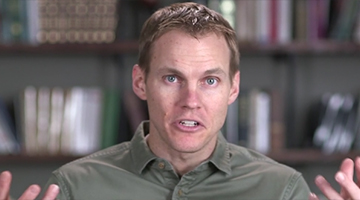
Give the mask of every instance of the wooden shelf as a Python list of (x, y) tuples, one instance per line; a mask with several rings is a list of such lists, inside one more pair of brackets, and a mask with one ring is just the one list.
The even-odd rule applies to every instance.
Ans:
[[(241, 54), (246, 55), (257, 55), (261, 54), (268, 55), (286, 55), (293, 54), (297, 55), (306, 54), (314, 55), (329, 54), (360, 54), (360, 45), (352, 42), (322, 41), (310, 42), (296, 42), (285, 44), (272, 44), (250, 43), (240, 43), (239, 46)], [(109, 44), (46, 44), (40, 45), (18, 44), (7, 45), (5, 44), (0, 44), (0, 54), (77, 54), (87, 54), (110, 55), (114, 55), (124, 53), (137, 53), (138, 49), (138, 45), (137, 41), (124, 41), (122, 42), (117, 42)]]
[(125, 41), (123, 42), (119, 42), (108, 44), (46, 44), (38, 45), (20, 44), (16, 44), (10, 45), (0, 44), (0, 54), (40, 54), (38, 55), (45, 54), (88, 54), (109, 55), (113, 55), (125, 53), (136, 53), (138, 50), (138, 43), (135, 41)]
[[(269, 153), (268, 156), (273, 159), (281, 163), (290, 164), (308, 164), (315, 163), (313, 164), (320, 163), (318, 164), (325, 163), (337, 163), (341, 162), (344, 158), (351, 158), (353, 159), (360, 155), (360, 151), (354, 151), (344, 154), (339, 153), (328, 155), (323, 154), (321, 151), (314, 149), (291, 149), (281, 152), (277, 152)], [(0, 156), (0, 163), (64, 163), (72, 161), (81, 157), (78, 156), (66, 156), (62, 155), (52, 156), (39, 156), (17, 155), (8, 155), (6, 156)]]
[(265, 44), (257, 43), (259, 44), (243, 43), (239, 43), (240, 53), (247, 54), (264, 54), (285, 55), (293, 54), (296, 55), (315, 55), (338, 54), (356, 54), (360, 53), (360, 44), (352, 42), (327, 41), (315, 41), (313, 42), (295, 42), (284, 44)]
[(337, 163), (341, 162), (344, 158), (349, 158), (353, 159), (360, 155), (360, 151), (352, 151), (348, 153), (343, 154), (341, 153), (336, 153), (327, 155), (323, 153), (319, 150), (313, 149), (289, 149), (282, 152), (273, 152), (268, 154), (268, 156), (277, 161), (281, 163), (292, 164), (303, 164), (320, 163), (318, 164), (325, 163)]
[(52, 156), (48, 155), (40, 156), (20, 155), (3, 155), (5, 156), (0, 156), (0, 163), (27, 163), (25, 164), (32, 163), (65, 163), (70, 162), (81, 157), (77, 156), (70, 156), (60, 155)]

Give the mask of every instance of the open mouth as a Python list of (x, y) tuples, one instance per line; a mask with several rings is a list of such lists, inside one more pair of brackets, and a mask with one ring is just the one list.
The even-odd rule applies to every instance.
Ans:
[(195, 121), (189, 120), (183, 120), (179, 122), (181, 125), (189, 127), (194, 127), (200, 125), (200, 123)]

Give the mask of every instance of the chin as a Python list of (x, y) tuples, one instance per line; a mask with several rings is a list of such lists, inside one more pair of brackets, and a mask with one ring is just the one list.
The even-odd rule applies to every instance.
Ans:
[(173, 146), (176, 151), (184, 153), (193, 153), (197, 152), (202, 149), (202, 146), (200, 145), (190, 145), (178, 144), (180, 145), (175, 145)]

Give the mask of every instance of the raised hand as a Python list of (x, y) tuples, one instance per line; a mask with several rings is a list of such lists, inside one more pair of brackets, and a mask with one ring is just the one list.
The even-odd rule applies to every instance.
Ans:
[[(347, 200), (360, 200), (360, 157), (355, 158), (355, 163), (350, 159), (348, 158), (343, 161), (340, 167), (340, 169), (335, 175), (335, 179), (341, 187), (341, 191), (337, 192), (328, 182), (324, 177), (320, 175), (315, 178), (315, 183), (321, 191), (328, 199)], [(319, 200), (319, 198), (314, 194), (309, 195), (309, 200)], [(354, 168), (355, 170), (356, 181), (354, 181)]]
[[(12, 178), (12, 176), (10, 172), (9, 171), (5, 171), (0, 174), (0, 200), (10, 200), (10, 195), (9, 195)], [(40, 186), (39, 186), (35, 184), (34, 185), (30, 185), (19, 198), (19, 200), (30, 200), (34, 199), (40, 194), (41, 190)], [(45, 193), (43, 200), (55, 200), (59, 192), (59, 188), (57, 185), (53, 184), (49, 186), (49, 187)]]

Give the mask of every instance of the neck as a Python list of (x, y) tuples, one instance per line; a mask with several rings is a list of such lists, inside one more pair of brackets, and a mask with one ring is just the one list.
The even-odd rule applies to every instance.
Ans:
[(173, 166), (173, 167), (177, 174), (181, 176), (191, 171), (201, 164), (203, 162), (209, 158), (214, 150), (216, 145), (216, 139), (214, 142), (210, 141), (214, 144), (208, 145), (198, 151), (194, 152), (183, 152), (177, 151), (168, 146), (164, 149), (165, 148), (156, 144), (160, 144), (156, 141), (156, 137), (152, 137), (150, 133), (146, 139), (149, 147), (154, 154), (159, 157), (168, 160)]

